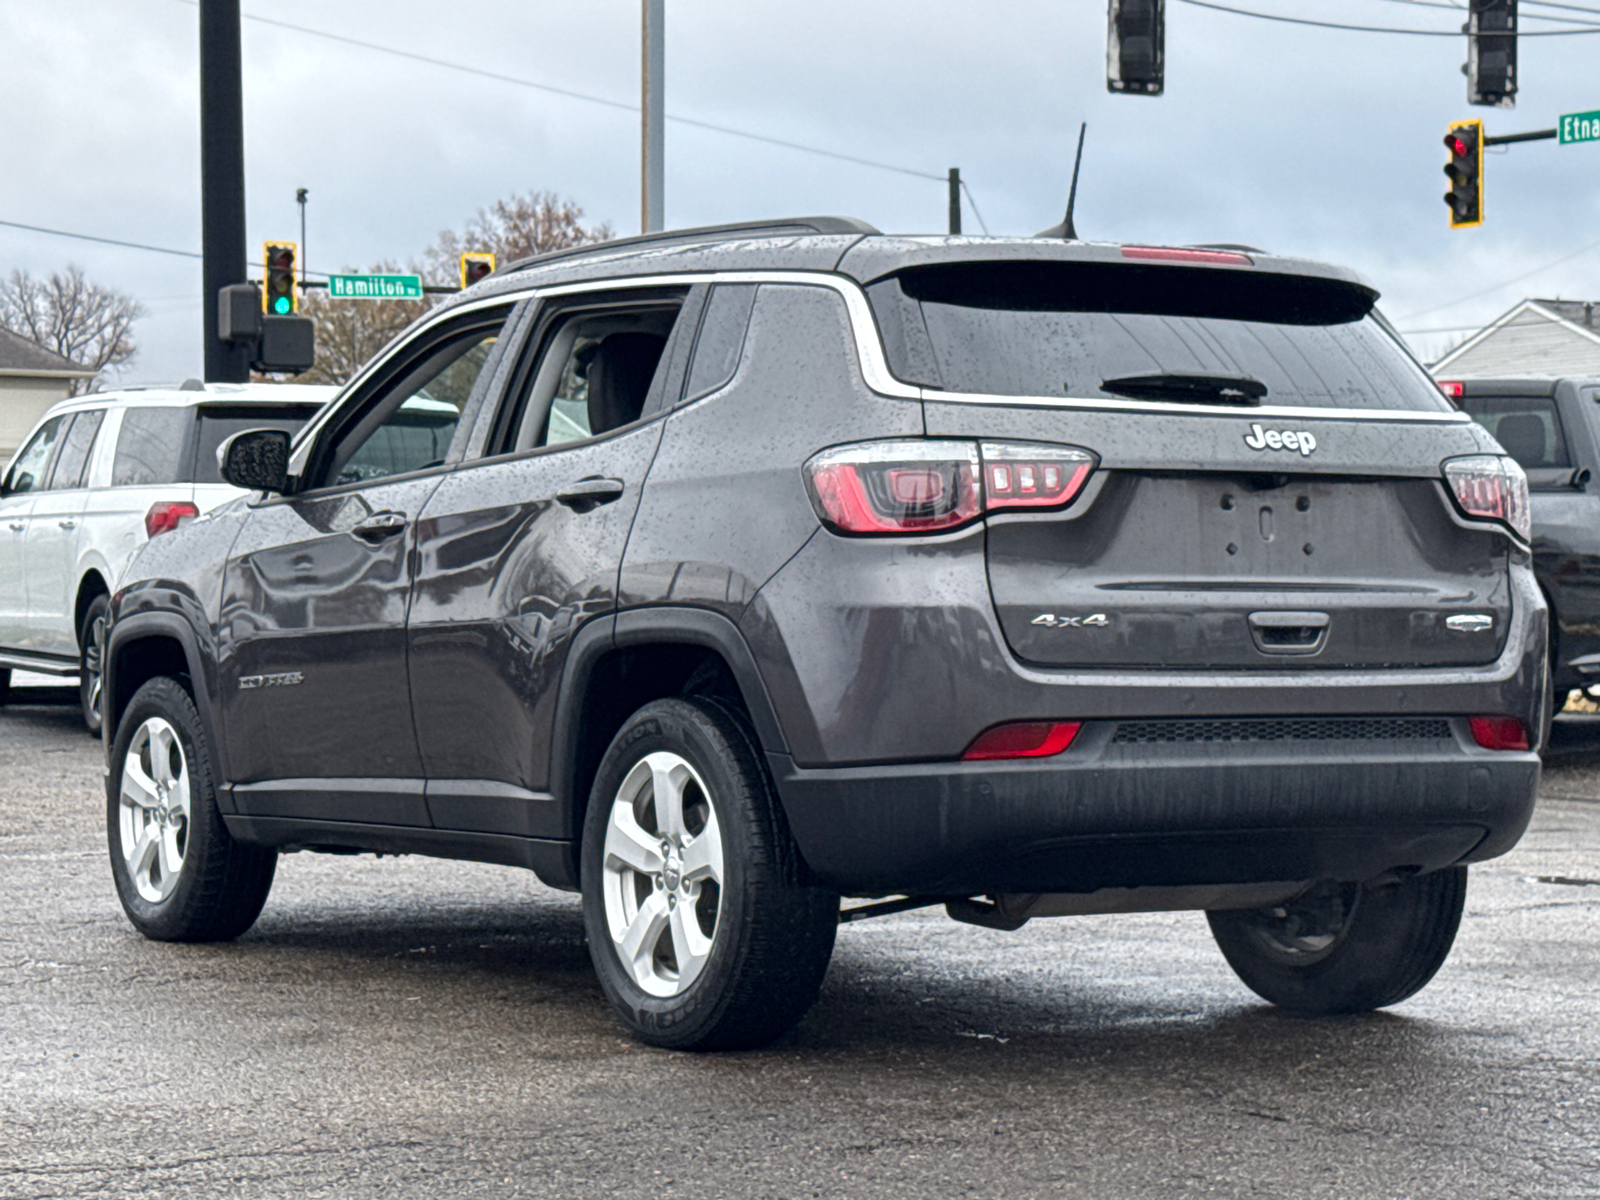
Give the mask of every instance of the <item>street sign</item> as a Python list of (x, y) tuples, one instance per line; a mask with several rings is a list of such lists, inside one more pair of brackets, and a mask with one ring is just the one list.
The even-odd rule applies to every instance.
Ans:
[(1591, 141), (1600, 141), (1600, 110), (1581, 113), (1565, 114), (1560, 117), (1558, 127), (1558, 144), (1566, 144)]
[(328, 282), (330, 298), (344, 298), (385, 300), (422, 299), (424, 295), (421, 277), (415, 274), (377, 275), (330, 275)]

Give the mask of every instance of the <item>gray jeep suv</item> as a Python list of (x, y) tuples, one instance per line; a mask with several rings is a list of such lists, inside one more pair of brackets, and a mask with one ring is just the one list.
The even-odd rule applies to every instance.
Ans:
[(284, 850), (408, 852), (526, 866), (551, 886), (581, 891), (593, 960), (606, 992), (637, 1037), (672, 1048), (757, 1046), (793, 1026), (816, 997), (840, 922), (937, 903), (957, 919), (1010, 930), (1035, 917), (1144, 910), (1205, 909), (1222, 952), (1248, 985), (1279, 1006), (1326, 1014), (1393, 1004), (1424, 985), (1449, 953), (1471, 864), (1506, 852), (1531, 817), (1545, 692), (1546, 609), (1530, 568), (1527, 483), (1487, 432), (1449, 404), (1374, 310), (1375, 291), (1344, 270), (1247, 251), (1029, 239), (884, 236), (854, 220), (809, 219), (619, 241), (515, 264), (429, 313), (364, 369), (299, 435), (242, 431), (219, 450), (225, 478), (256, 493), (147, 546), (115, 597), (105, 665), (109, 854), (118, 895), (135, 926), (157, 940), (231, 939), (253, 924)]

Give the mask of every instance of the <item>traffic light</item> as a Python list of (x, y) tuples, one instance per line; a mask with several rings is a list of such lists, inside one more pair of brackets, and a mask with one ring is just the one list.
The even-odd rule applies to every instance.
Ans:
[(1452, 186), (1443, 198), (1450, 207), (1450, 224), (1452, 228), (1474, 226), (1482, 223), (1483, 180), (1482, 176), (1483, 130), (1481, 121), (1473, 120), (1453, 125), (1443, 140), (1450, 153), (1450, 162), (1443, 168)]
[(1109, 0), (1107, 85), (1109, 91), (1150, 95), (1162, 95), (1164, 84), (1164, 0)]
[(460, 285), (463, 290), (487, 278), (494, 271), (496, 262), (494, 254), (490, 252), (465, 252), (460, 255)]
[(293, 242), (266, 242), (264, 246), (264, 274), (263, 303), (264, 311), (273, 316), (288, 316), (297, 312), (298, 302), (295, 275), (297, 248)]
[(1517, 89), (1517, 0), (1471, 0), (1466, 31), (1468, 35), (1468, 61), (1463, 69), (1468, 78), (1468, 101), (1473, 105), (1513, 108)]

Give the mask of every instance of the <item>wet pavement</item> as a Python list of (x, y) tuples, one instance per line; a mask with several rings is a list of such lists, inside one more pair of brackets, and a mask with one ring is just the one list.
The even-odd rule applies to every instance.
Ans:
[(0, 997), (0, 1196), (415, 1197), (623, 1195), (661, 1197), (1521, 1197), (1600, 1196), (1600, 721), (1563, 719), (1534, 827), (1514, 854), (1474, 870), (1457, 949), (1430, 988), (1387, 1013), (1335, 1020), (1290, 1019), (1258, 1001), (1229, 972), (1198, 914), (1059, 919), (1000, 934), (917, 912), (844, 927), (821, 1003), (795, 1033), (767, 1051), (711, 1057), (642, 1049), (613, 1021), (590, 971), (577, 902), (512, 869), (405, 858), (286, 856), (262, 920), (236, 944), (196, 947), (149, 944), (133, 932), (116, 904), (105, 859), (100, 748), (78, 728), (75, 711), (36, 692), (0, 712)]

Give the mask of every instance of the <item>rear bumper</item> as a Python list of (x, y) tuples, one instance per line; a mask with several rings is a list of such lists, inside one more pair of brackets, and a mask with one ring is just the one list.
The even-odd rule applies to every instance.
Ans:
[(1514, 846), (1532, 816), (1539, 773), (1537, 754), (1481, 750), (1470, 740), (1463, 719), (1448, 719), (1449, 736), (1414, 740), (1301, 740), (1132, 744), (1113, 741), (1118, 722), (1087, 723), (1070, 749), (1051, 760), (799, 768), (789, 755), (768, 755), (785, 810), (802, 854), (815, 877), (847, 894), (968, 895), (1009, 892), (1085, 892), (1107, 887), (1180, 886), (1322, 879), (1365, 880), (1495, 857)]

